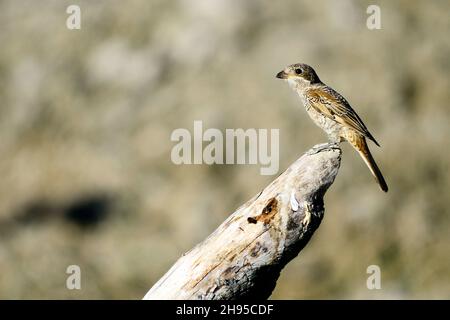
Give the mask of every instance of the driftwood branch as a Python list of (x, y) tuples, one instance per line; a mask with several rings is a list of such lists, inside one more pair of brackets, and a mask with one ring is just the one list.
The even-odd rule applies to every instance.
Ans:
[(162, 278), (149, 290), (143, 299), (221, 299), (268, 298), (274, 289), (281, 270), (291, 260), (299, 254), (321, 222), (324, 212), (323, 196), (336, 177), (340, 165), (341, 151), (338, 145), (323, 144), (314, 147), (297, 160), (282, 174), (261, 192), (239, 208), (204, 241), (182, 256)]

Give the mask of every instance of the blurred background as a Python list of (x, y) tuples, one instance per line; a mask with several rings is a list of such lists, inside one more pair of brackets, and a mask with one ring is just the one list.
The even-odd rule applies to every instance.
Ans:
[[(276, 79), (274, 75), (288, 64), (303, 62), (313, 66), (322, 80), (343, 94), (358, 112), (382, 147), (369, 145), (391, 189), (385, 194), (379, 190), (365, 165), (348, 144), (343, 146), (343, 160), (339, 175), (325, 197), (326, 209), (324, 220), (306, 248), (283, 270), (272, 299), (450, 298), (450, 204), (449, 137), (450, 5), (448, 1), (328, 1), (148, 0), (113, 1), (3, 0), (0, 4), (0, 298), (140, 299), (182, 254), (211, 233), (235, 209), (271, 182), (276, 176), (260, 176), (260, 165), (174, 165), (170, 159), (172, 131), (180, 127), (193, 131), (193, 120), (202, 120), (205, 128), (280, 128), (280, 173), (314, 144), (326, 142), (326, 136), (309, 120), (296, 94), (284, 83)], [(66, 267), (73, 264), (81, 266), (81, 290), (66, 289)], [(67, 7), (73, 3), (81, 7), (81, 30), (66, 29)], [(371, 3), (381, 6), (381, 30), (368, 30), (366, 9)], [(381, 267), (381, 290), (367, 290), (367, 267), (374, 264)]]

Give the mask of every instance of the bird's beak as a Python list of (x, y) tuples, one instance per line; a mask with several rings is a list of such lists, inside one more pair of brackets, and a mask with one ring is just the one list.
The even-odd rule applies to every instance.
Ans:
[(276, 78), (282, 79), (286, 79), (288, 78), (288, 74), (283, 70), (284, 71), (279, 71), (281, 72), (277, 73)]

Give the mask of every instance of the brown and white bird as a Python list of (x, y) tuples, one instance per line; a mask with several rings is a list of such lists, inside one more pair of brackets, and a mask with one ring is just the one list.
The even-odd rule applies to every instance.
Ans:
[(369, 150), (366, 140), (366, 138), (372, 140), (379, 147), (378, 143), (368, 130), (363, 122), (344, 97), (328, 86), (321, 81), (312, 67), (306, 64), (298, 63), (287, 67), (276, 75), (277, 78), (286, 80), (294, 91), (296, 91), (301, 98), (307, 112), (314, 123), (324, 130), (328, 135), (330, 142), (337, 143), (344, 141), (348, 141), (359, 154), (366, 164), (382, 190), (388, 192), (388, 187), (376, 163)]

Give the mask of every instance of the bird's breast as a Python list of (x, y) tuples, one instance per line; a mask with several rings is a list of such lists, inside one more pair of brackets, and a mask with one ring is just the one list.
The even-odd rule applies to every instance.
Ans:
[(309, 102), (306, 97), (302, 97), (302, 101), (309, 116), (315, 124), (328, 134), (331, 140), (339, 141), (340, 132), (343, 127), (339, 123), (332, 119), (326, 116), (322, 113), (316, 110)]

